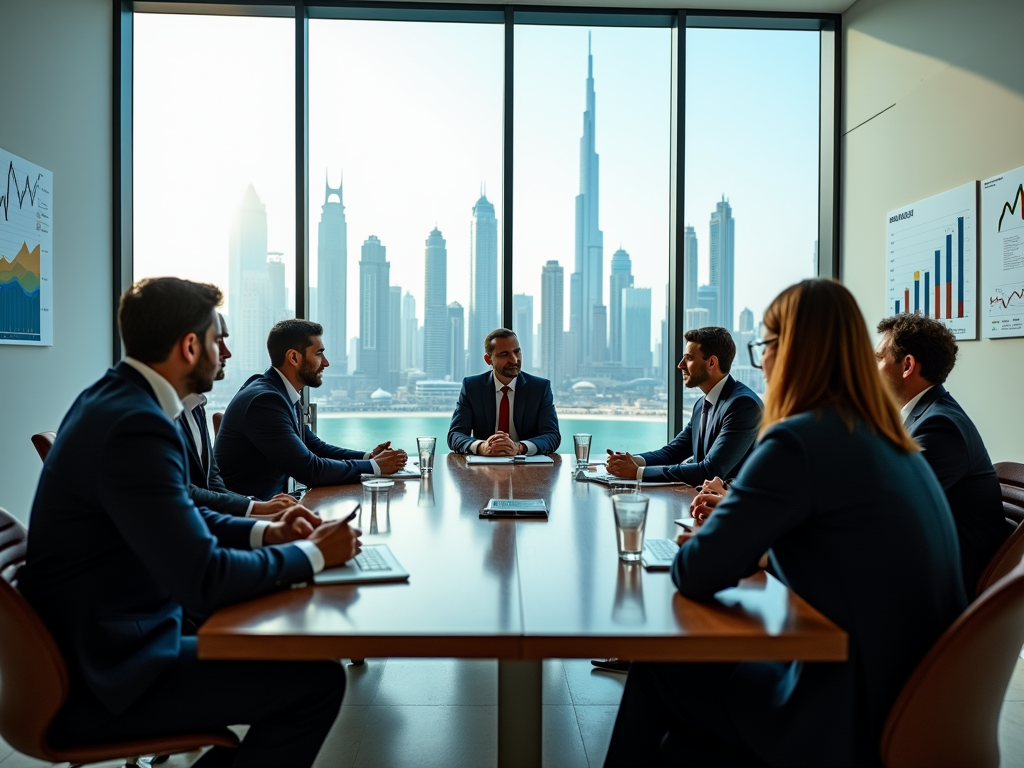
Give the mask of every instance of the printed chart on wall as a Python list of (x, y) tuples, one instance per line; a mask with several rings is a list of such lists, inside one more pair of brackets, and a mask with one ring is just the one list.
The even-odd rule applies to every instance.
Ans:
[(982, 273), (983, 337), (988, 338), (1024, 337), (1024, 166), (982, 182), (982, 246), (983, 250)]
[(977, 339), (977, 204), (978, 182), (972, 182), (891, 212), (887, 215), (887, 265), (886, 269), (887, 313), (918, 313), (941, 320), (959, 340)]
[(0, 184), (0, 344), (52, 346), (52, 173), (0, 148), (0, 170), (6, 178)]

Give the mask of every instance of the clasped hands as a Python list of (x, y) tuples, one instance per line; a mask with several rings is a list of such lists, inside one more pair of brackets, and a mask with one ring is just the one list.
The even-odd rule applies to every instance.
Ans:
[(637, 479), (637, 470), (642, 465), (628, 452), (615, 452), (607, 448), (606, 471), (613, 476), (625, 479), (633, 480)]
[(285, 544), (304, 539), (311, 541), (320, 549), (324, 559), (325, 567), (342, 565), (361, 551), (361, 530), (351, 526), (343, 520), (324, 521), (317, 514), (300, 504), (296, 504), (294, 498), (290, 497), (292, 505), (281, 513), (279, 519), (269, 524), (263, 533), (263, 545)]
[(408, 454), (403, 449), (391, 449), (391, 441), (387, 441), (375, 447), (369, 457), (374, 460), (380, 468), (382, 475), (393, 474), (402, 470), (405, 466), (408, 460)]
[(479, 455), (496, 456), (512, 456), (527, 453), (527, 448), (523, 443), (512, 440), (509, 434), (504, 432), (499, 431), (484, 440), (478, 448)]
[[(700, 527), (705, 522), (725, 496), (728, 490), (723, 480), (716, 476), (713, 480), (704, 481), (698, 489), (698, 493), (692, 501), (689, 510), (691, 515), (694, 519), (696, 527)], [(681, 545), (690, 539), (695, 533), (687, 532), (677, 536), (677, 543)]]

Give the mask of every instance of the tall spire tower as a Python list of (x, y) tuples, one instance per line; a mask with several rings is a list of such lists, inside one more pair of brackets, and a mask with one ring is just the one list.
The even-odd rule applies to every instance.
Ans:
[(316, 319), (324, 328), (323, 338), (332, 366), (331, 375), (347, 374), (347, 226), (342, 195), (342, 179), (337, 188), (331, 188), (325, 170), (325, 199), (318, 228), (317, 306)]
[(580, 141), (580, 193), (576, 196), (575, 229), (575, 265), (570, 280), (570, 330), (574, 333), (581, 364), (605, 362), (606, 339), (601, 327), (607, 311), (603, 304), (603, 234), (599, 227), (599, 158), (596, 151), (595, 124), (596, 118), (592, 52), (588, 33), (588, 73), (586, 81), (586, 108), (583, 118), (583, 134)]

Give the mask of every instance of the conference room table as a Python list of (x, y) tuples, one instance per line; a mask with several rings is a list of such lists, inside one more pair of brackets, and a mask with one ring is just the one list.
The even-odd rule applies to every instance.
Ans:
[[(618, 560), (610, 487), (574, 479), (574, 458), (554, 455), (554, 465), (467, 465), (464, 455), (438, 456), (433, 473), (419, 480), (396, 481), (387, 509), (362, 509), (355, 524), (362, 529), (364, 544), (385, 543), (411, 575), (407, 583), (360, 585), (321, 585), (280, 591), (217, 611), (198, 631), (198, 654), (202, 659), (265, 659), (310, 660), (379, 657), (493, 658), (498, 660), (498, 766), (541, 765), (542, 659), (615, 657), (651, 661), (841, 661), (847, 658), (847, 634), (768, 574), (759, 574), (700, 603), (678, 595), (668, 574)], [(672, 519), (684, 516), (695, 490), (686, 486), (642, 487), (650, 498), (646, 538), (674, 538), (681, 530)], [(345, 517), (362, 497), (360, 484), (310, 489), (303, 502), (327, 520)], [(480, 519), (479, 510), (492, 498), (545, 498), (550, 512), (547, 521)]]

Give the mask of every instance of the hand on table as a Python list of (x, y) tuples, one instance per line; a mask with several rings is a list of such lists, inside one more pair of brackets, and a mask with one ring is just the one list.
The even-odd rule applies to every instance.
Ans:
[(283, 544), (303, 539), (309, 538), (323, 522), (319, 516), (300, 504), (295, 504), (293, 499), (293, 505), (281, 513), (280, 519), (269, 524), (263, 534), (263, 545), (270, 545)]
[(387, 441), (376, 446), (370, 453), (370, 458), (374, 459), (381, 453), (390, 449), (391, 441)]
[(384, 449), (373, 457), (380, 468), (382, 474), (392, 474), (397, 472), (404, 468), (408, 459), (408, 455), (404, 450), (398, 449), (396, 450)]
[(637, 475), (637, 470), (640, 465), (629, 452), (620, 453), (611, 451), (609, 448), (607, 451), (606, 468), (607, 472), (614, 476), (625, 479), (635, 480)]
[(520, 451), (520, 444), (513, 441), (507, 433), (503, 432), (497, 432), (482, 442), (478, 449), (480, 455), (495, 456), (510, 456), (517, 455)]
[(296, 501), (295, 497), (289, 494), (282, 493), (276, 495), (267, 501), (257, 501), (253, 504), (253, 508), (250, 517), (257, 519), (268, 520), (272, 522), (280, 520), (286, 510), (296, 505)]
[(325, 567), (330, 567), (342, 565), (358, 554), (361, 550), (361, 543), (359, 538), (362, 533), (360, 529), (350, 526), (348, 522), (341, 520), (334, 520), (323, 524), (316, 528), (308, 538), (320, 549), (324, 557)]

